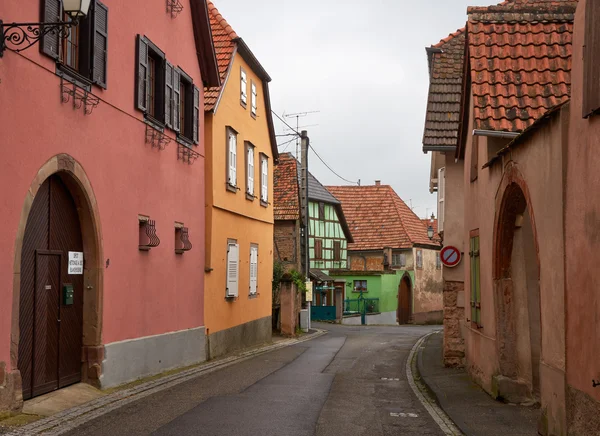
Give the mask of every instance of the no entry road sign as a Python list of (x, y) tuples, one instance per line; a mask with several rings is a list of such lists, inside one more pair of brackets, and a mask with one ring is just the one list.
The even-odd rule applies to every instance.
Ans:
[(460, 262), (461, 258), (460, 252), (457, 247), (451, 246), (446, 246), (441, 250), (440, 255), (441, 261), (445, 266), (450, 267), (455, 267)]

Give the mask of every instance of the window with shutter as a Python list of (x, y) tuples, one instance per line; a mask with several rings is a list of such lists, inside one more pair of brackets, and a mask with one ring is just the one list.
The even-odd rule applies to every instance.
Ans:
[(315, 260), (322, 260), (323, 258), (323, 252), (322, 248), (323, 242), (321, 239), (315, 239), (314, 242), (314, 256)]
[(193, 86), (193, 118), (192, 122), (193, 130), (193, 141), (195, 144), (199, 144), (199, 133), (200, 125), (199, 127), (200, 115), (200, 92), (199, 87)]
[(583, 98), (583, 116), (585, 119), (600, 109), (600, 27), (598, 24), (600, 21), (600, 5), (598, 1), (587, 1), (585, 8), (585, 33), (584, 56), (584, 75)]
[(265, 155), (261, 154), (261, 205), (266, 207), (268, 204), (268, 160)]
[(419, 270), (420, 269), (423, 267), (423, 255), (422, 250), (418, 249), (417, 251), (416, 249), (416, 266)]
[(333, 260), (336, 261), (340, 261), (341, 259), (341, 242), (339, 241), (334, 241), (333, 244), (333, 249), (334, 251), (333, 256), (334, 256)]
[(247, 100), (247, 78), (246, 73), (243, 68), (242, 70), (241, 68), (240, 79), (240, 101), (243, 107), (246, 108)]
[(181, 100), (181, 92), (180, 88), (181, 78), (180, 80), (181, 74), (179, 68), (173, 68), (173, 94), (172, 117), (172, 127), (175, 132), (180, 132), (180, 122)]
[(250, 143), (246, 141), (246, 197), (250, 200), (254, 200), (254, 146)]
[(172, 65), (166, 60), (165, 65), (165, 123), (167, 127), (173, 128), (173, 100), (174, 96), (173, 91), (173, 81), (174, 69)]
[(226, 289), (226, 297), (233, 298), (238, 296), (239, 268), (239, 245), (234, 241), (228, 241), (227, 260), (227, 269), (226, 276), (227, 280)]
[(162, 126), (170, 121), (170, 111), (167, 112), (167, 103), (165, 102), (170, 85), (165, 82), (172, 80), (172, 66), (165, 60), (165, 53), (161, 50), (145, 36), (137, 35), (137, 51), (136, 92), (136, 107), (143, 112), (149, 120)]
[[(108, 34), (108, 7), (98, 0), (91, 2), (89, 12), (87, 16), (79, 20), (78, 24), (70, 29), (69, 35), (65, 38), (61, 38), (59, 32), (51, 32), (45, 33), (42, 26), (40, 48), (41, 52), (57, 61), (61, 76), (84, 86), (89, 86), (92, 82), (106, 89), (107, 84)], [(52, 22), (69, 21), (70, 17), (63, 13), (62, 0), (42, 0), (43, 22)]]
[(257, 284), (258, 262), (258, 246), (253, 244), (252, 244), (250, 248), (250, 272), (249, 270), (250, 275), (249, 292), (250, 295), (257, 295)]
[(251, 86), (251, 113), (254, 118), (256, 118), (257, 110), (257, 90), (256, 86), (252, 81)]
[(96, 1), (94, 11), (93, 54), (91, 58), (92, 62), (92, 81), (103, 88), (107, 88), (107, 67), (108, 29), (108, 9), (104, 4), (97, 0)]
[(444, 224), (445, 200), (445, 168), (440, 168), (438, 171), (438, 212), (438, 233), (443, 232), (444, 228)]
[(228, 127), (227, 129), (227, 164), (226, 185), (227, 189), (233, 192), (237, 192), (237, 134), (232, 128)]
[[(60, 46), (59, 48), (60, 40), (60, 35), (56, 32), (44, 33), (43, 28), (41, 31), (42, 35), (40, 45), (41, 52), (56, 60), (59, 60)], [(57, 22), (61, 21), (63, 16), (62, 11), (62, 0), (43, 0), (43, 22)]]

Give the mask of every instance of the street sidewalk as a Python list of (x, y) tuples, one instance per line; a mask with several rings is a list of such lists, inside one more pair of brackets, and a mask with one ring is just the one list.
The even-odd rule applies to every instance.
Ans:
[(530, 436), (537, 435), (537, 424), (541, 409), (534, 407), (528, 407), (506, 404), (495, 400), (472, 381), (464, 369), (448, 368), (444, 367), (442, 355), (443, 339), (443, 332), (439, 331), (428, 336), (419, 351), (417, 358), (417, 366), (420, 377), (435, 398), (437, 403), (466, 436)]
[(144, 381), (129, 388), (119, 389), (101, 397), (83, 404), (62, 411), (53, 415), (19, 427), (3, 427), (0, 421), (0, 435), (9, 436), (31, 436), (41, 434), (45, 436), (58, 436), (68, 432), (89, 421), (145, 397), (172, 387), (184, 382), (259, 355), (317, 338), (328, 333), (320, 329), (311, 329), (309, 333), (305, 333), (298, 338), (292, 338), (276, 337), (272, 343), (240, 351), (231, 355), (209, 361), (173, 374)]

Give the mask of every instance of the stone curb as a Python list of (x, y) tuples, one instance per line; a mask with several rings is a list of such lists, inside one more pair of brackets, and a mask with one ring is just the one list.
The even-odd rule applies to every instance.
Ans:
[(248, 351), (175, 374), (144, 383), (131, 388), (118, 391), (83, 404), (66, 410), (11, 431), (3, 436), (31, 436), (41, 434), (48, 436), (56, 436), (64, 434), (83, 424), (135, 401), (198, 377), (232, 365), (259, 355), (300, 343), (315, 339), (326, 334), (327, 330), (315, 329), (317, 332), (298, 339), (288, 339), (256, 349)]
[(423, 344), (432, 334), (439, 334), (439, 331), (434, 331), (423, 336), (415, 343), (408, 357), (406, 365), (406, 372), (410, 387), (433, 419), (438, 425), (442, 431), (447, 436), (464, 436), (464, 434), (438, 404), (438, 399), (422, 377), (418, 368)]

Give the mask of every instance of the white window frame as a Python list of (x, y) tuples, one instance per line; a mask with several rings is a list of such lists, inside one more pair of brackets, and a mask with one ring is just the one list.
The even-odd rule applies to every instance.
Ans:
[(226, 298), (234, 298), (238, 297), (239, 281), (239, 244), (234, 240), (228, 240), (227, 250), (226, 277)]
[(245, 107), (247, 103), (247, 75), (244, 69), (242, 67), (240, 70), (240, 98), (241, 104)]
[(228, 156), (227, 183), (229, 187), (236, 188), (237, 186), (237, 133), (233, 129), (229, 128), (227, 130), (227, 150)]
[(268, 176), (269, 178), (268, 169), (268, 159), (266, 155), (261, 155), (261, 173), (260, 171), (261, 177), (261, 197), (260, 199), (264, 206), (268, 205), (268, 188), (269, 190), (268, 181)]
[(443, 168), (438, 169), (438, 188), (437, 192), (438, 196), (438, 227), (437, 229), (438, 233), (443, 232), (444, 228), (445, 206), (445, 167), (441, 167)]
[(257, 89), (255, 84), (252, 80), (251, 83), (251, 114), (255, 117), (256, 117), (257, 111)]
[(423, 250), (421, 249), (416, 249), (415, 256), (416, 259), (415, 260), (416, 268), (421, 269), (423, 268)]
[(258, 277), (258, 244), (251, 244), (250, 247), (249, 277), (249, 296), (256, 296), (258, 293), (258, 285), (257, 281)]

